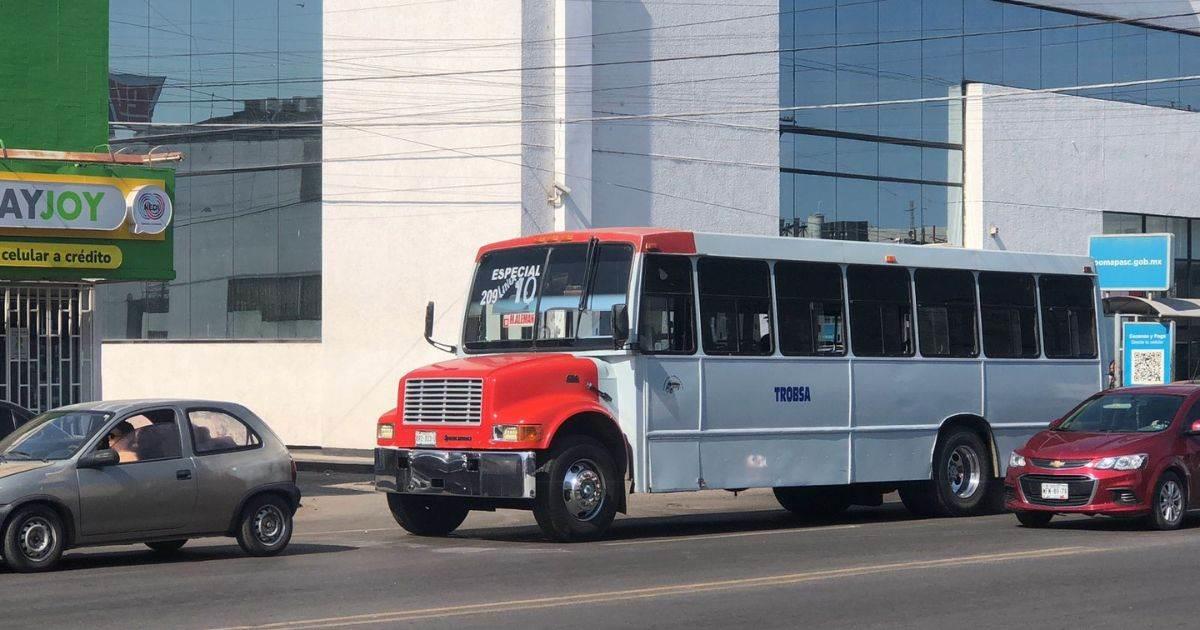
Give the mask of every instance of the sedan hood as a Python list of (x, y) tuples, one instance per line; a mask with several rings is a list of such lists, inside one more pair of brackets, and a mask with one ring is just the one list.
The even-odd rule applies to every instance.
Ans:
[(49, 466), (50, 462), (38, 461), (10, 461), (0, 462), (0, 478), (5, 478), (17, 474)]
[(1096, 433), (1053, 431), (1042, 431), (1029, 440), (1024, 451), (1025, 455), (1041, 458), (1062, 459), (1088, 459), (1097, 457), (1126, 455), (1149, 451), (1160, 434), (1116, 433)]

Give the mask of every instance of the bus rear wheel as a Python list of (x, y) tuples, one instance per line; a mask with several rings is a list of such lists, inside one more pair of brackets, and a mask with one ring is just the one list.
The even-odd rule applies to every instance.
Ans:
[(966, 516), (984, 513), (995, 502), (988, 499), (995, 494), (994, 486), (999, 482), (991, 477), (991, 459), (982, 439), (975, 432), (965, 428), (953, 428), (939, 440), (932, 462), (932, 477), (930, 481), (906, 485), (900, 489), (900, 496), (906, 508), (915, 515), (923, 517), (938, 516)]
[(601, 443), (587, 436), (570, 436), (555, 442), (537, 476), (534, 509), (535, 519), (545, 535), (550, 539), (561, 542), (575, 542), (597, 539), (605, 533), (615, 517), (621, 488), (613, 459)]
[(826, 518), (838, 515), (845, 511), (851, 505), (851, 495), (848, 487), (779, 487), (774, 489), (774, 493), (781, 506), (794, 514), (807, 517)]

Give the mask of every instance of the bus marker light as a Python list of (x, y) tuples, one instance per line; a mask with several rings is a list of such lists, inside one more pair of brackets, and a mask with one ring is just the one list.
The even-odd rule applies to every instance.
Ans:
[(888, 264), (894, 264), (898, 262), (896, 256), (889, 254), (884, 257), (884, 262)]

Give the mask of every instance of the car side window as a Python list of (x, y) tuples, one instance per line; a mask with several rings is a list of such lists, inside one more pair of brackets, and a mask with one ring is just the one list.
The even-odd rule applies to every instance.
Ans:
[(225, 412), (216, 410), (194, 409), (187, 412), (193, 442), (194, 450), (197, 455), (210, 454), (255, 448), (262, 444), (261, 438), (243, 421)]
[(169, 408), (144, 412), (127, 417), (114, 425), (98, 445), (100, 449), (108, 448), (117, 452), (120, 464), (157, 460), (179, 458), (182, 454), (181, 442), (175, 412)]
[(0, 407), (0, 438), (5, 437), (16, 429), (17, 425), (17, 418), (9, 409)]

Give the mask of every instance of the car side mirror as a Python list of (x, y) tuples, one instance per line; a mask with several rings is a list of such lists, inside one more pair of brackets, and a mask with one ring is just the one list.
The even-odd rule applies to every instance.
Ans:
[(77, 465), (78, 468), (100, 468), (117, 464), (121, 461), (119, 455), (115, 450), (109, 449), (101, 449), (81, 457)]
[(615, 304), (612, 308), (612, 330), (615, 346), (619, 348), (625, 345), (629, 338), (629, 320), (627, 306), (626, 304)]
[(1062, 418), (1058, 418), (1051, 421), (1048, 428), (1051, 430), (1055, 430), (1063, 423), (1064, 419)]
[(1200, 419), (1192, 422), (1188, 428), (1184, 433), (1190, 436), (1200, 436)]

